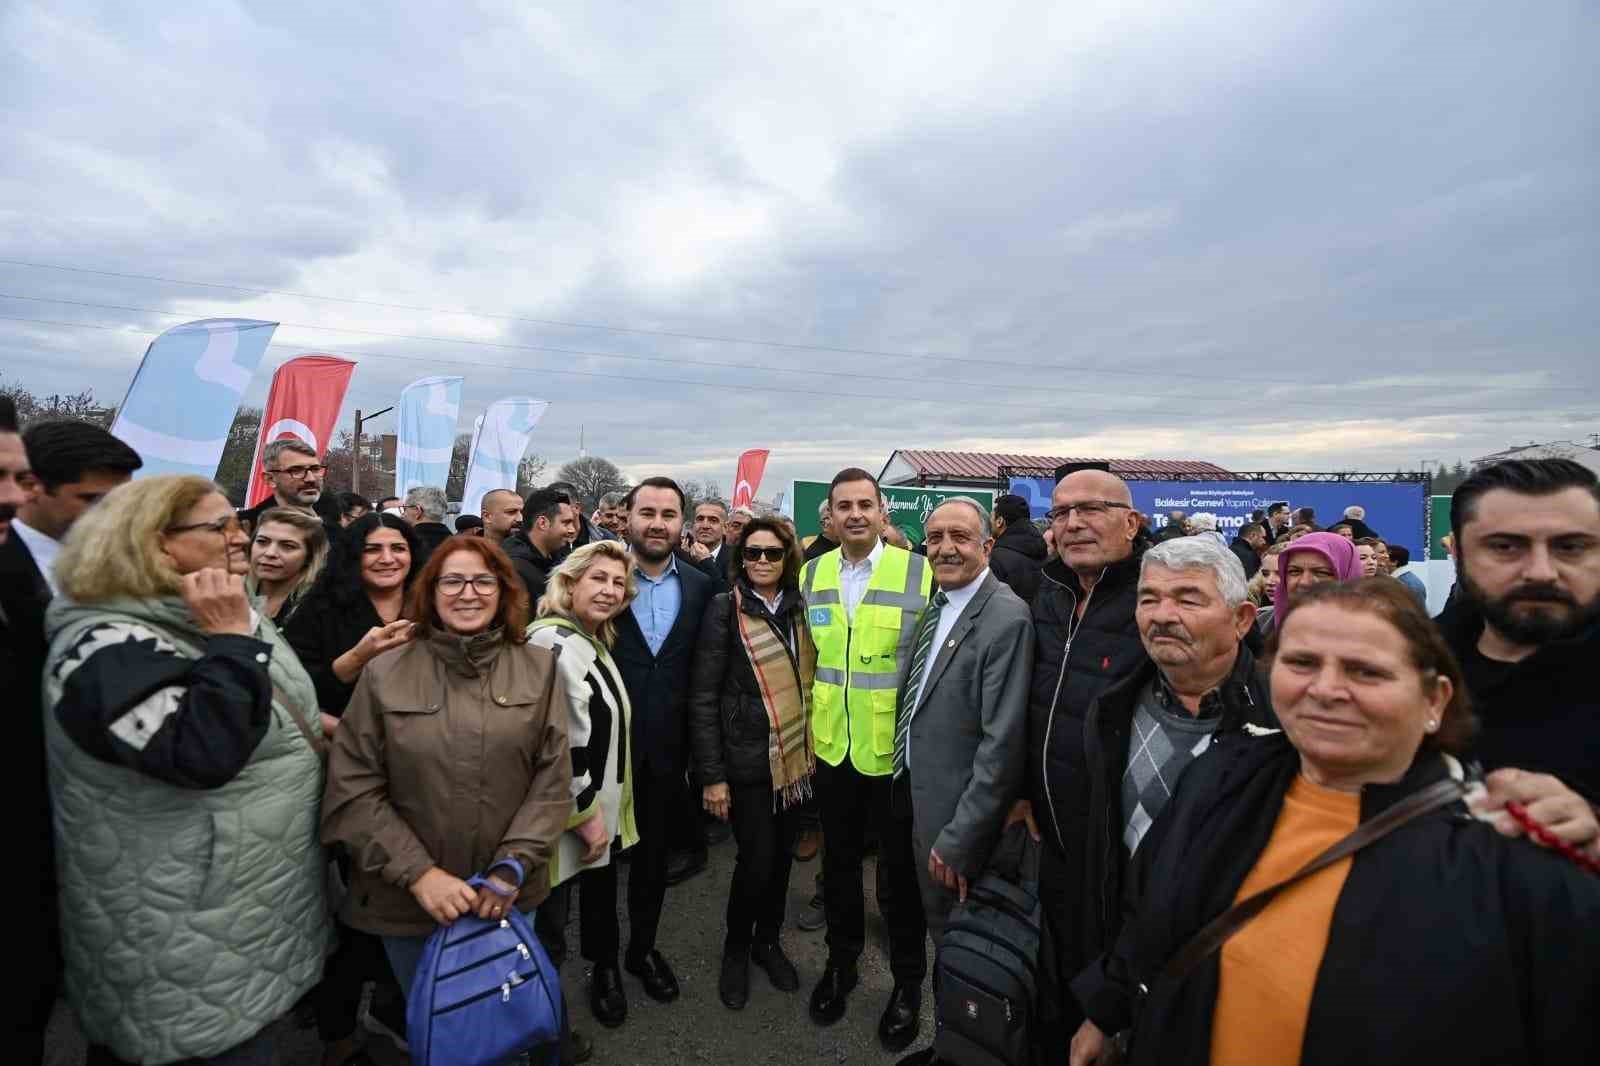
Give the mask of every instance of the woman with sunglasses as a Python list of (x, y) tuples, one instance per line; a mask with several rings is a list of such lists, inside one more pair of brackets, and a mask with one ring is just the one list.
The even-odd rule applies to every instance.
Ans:
[(226, 496), (206, 478), (168, 475), (145, 478), (116, 488), (72, 526), (54, 570), (62, 593), (48, 609), (52, 641), (44, 677), (44, 719), (56, 840), (67, 997), (90, 1044), (90, 1063), (275, 1061), (273, 1026), (319, 979), (329, 934), (316, 810), (323, 777), (314, 687), (293, 653), (245, 594), (249, 542)]
[(705, 610), (697, 651), (690, 699), (691, 742), (705, 810), (732, 825), (739, 853), (729, 893), (719, 995), (726, 1006), (737, 1011), (748, 1003), (750, 960), (761, 966), (779, 991), (794, 992), (799, 986), (798, 973), (779, 942), (798, 823), (798, 808), (810, 795), (815, 762), (809, 720), (811, 687), (816, 659), (798, 583), (804, 559), (792, 527), (774, 518), (754, 518), (742, 527), (729, 563), (731, 589), (714, 597)]

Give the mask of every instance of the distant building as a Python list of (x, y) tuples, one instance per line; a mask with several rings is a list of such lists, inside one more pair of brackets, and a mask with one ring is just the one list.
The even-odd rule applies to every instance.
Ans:
[(1561, 458), (1573, 460), (1600, 474), (1600, 447), (1567, 441), (1555, 441), (1543, 443), (1533, 443), (1473, 459), (1472, 464), (1474, 469), (1501, 461), (1516, 459), (1540, 459)]
[(1063, 465), (1079, 463), (1105, 463), (1111, 472), (1121, 476), (1154, 479), (1220, 478), (1229, 476), (1230, 471), (1211, 463), (1197, 460), (1102, 459), (1080, 457), (1038, 456), (1003, 453), (977, 453), (946, 451), (899, 449), (892, 453), (878, 477), (884, 485), (931, 485), (993, 489), (1001, 485), (1001, 467), (1042, 469), (1052, 471)]

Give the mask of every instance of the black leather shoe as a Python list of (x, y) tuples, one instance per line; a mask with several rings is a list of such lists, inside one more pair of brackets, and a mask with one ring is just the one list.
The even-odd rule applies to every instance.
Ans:
[(931, 1046), (920, 1051), (916, 1052), (897, 1061), (896, 1066), (941, 1066), (943, 1060), (939, 1059), (935, 1052), (934, 1048)]
[(702, 822), (701, 828), (702, 838), (707, 846), (717, 846), (729, 840), (732, 834), (731, 826), (727, 822), (713, 818), (708, 821)]
[(908, 986), (896, 983), (879, 1023), (878, 1032), (880, 1041), (887, 1050), (893, 1052), (903, 1051), (915, 1040), (920, 1024), (921, 986)]
[(719, 982), (719, 995), (724, 1005), (733, 1010), (742, 1010), (748, 1002), (749, 988), (749, 966), (751, 955), (747, 949), (732, 949), (725, 952), (722, 958)]
[(666, 885), (675, 886), (702, 872), (707, 868), (708, 858), (707, 851), (703, 848), (697, 851), (688, 851), (674, 852), (669, 856), (666, 873)]
[(660, 952), (652, 949), (643, 959), (625, 963), (626, 970), (641, 980), (647, 995), (658, 1002), (667, 1003), (676, 1000), (680, 993), (679, 984), (672, 970)]
[(615, 1028), (623, 1024), (627, 1016), (628, 1006), (620, 971), (614, 963), (595, 965), (591, 978), (589, 989), (589, 998), (592, 1012), (599, 1023), (609, 1028)]
[(775, 940), (768, 943), (755, 943), (750, 952), (751, 960), (764, 969), (775, 988), (784, 992), (793, 992), (799, 988), (799, 975), (794, 965), (784, 952), (780, 943)]
[(856, 969), (853, 965), (847, 969), (840, 969), (830, 962), (825, 968), (822, 977), (814, 989), (810, 999), (809, 1010), (813, 1021), (822, 1026), (832, 1025), (842, 1017), (846, 1010), (848, 995), (857, 984), (858, 976)]
[(572, 1055), (572, 1062), (577, 1066), (587, 1062), (592, 1058), (594, 1049), (592, 1041), (586, 1036), (576, 1030), (570, 1030), (570, 1036)]

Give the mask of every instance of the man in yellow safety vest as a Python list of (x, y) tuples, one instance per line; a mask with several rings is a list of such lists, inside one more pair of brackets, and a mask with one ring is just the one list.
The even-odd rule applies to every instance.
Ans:
[(833, 478), (828, 497), (834, 534), (841, 546), (807, 563), (801, 579), (808, 623), (817, 652), (812, 708), (812, 731), (817, 759), (815, 783), (824, 834), (823, 885), (829, 953), (824, 972), (810, 999), (810, 1014), (819, 1025), (831, 1025), (845, 1013), (848, 995), (857, 982), (857, 961), (866, 943), (862, 865), (868, 819), (878, 829), (880, 867), (888, 898), (879, 900), (889, 932), (891, 971), (896, 984), (879, 1024), (879, 1039), (889, 1051), (902, 1051), (915, 1038), (919, 1023), (921, 987), (926, 975), (925, 928), (912, 849), (910, 798), (892, 795), (898, 677), (910, 652), (919, 613), (928, 602), (933, 575), (924, 558), (882, 542), (883, 501), (877, 481), (865, 470), (850, 467)]

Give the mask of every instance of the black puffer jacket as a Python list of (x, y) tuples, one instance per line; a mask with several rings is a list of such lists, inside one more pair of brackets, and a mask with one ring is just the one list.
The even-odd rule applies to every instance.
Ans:
[(1138, 573), (1145, 544), (1141, 538), (1130, 557), (1107, 567), (1092, 591), (1082, 619), (1075, 618), (1076, 603), (1084, 596), (1078, 579), (1058, 557), (1045, 564), (1039, 589), (1031, 605), (1035, 630), (1035, 661), (1030, 699), (1030, 736), (1029, 793), (1043, 837), (1073, 869), (1080, 865), (1089, 799), (1089, 780), (1085, 748), (1085, 718), (1095, 699), (1112, 685), (1133, 673), (1147, 661), (1134, 618)]
[(1009, 525), (996, 540), (990, 559), (989, 567), (996, 577), (1007, 585), (1026, 603), (1031, 603), (1040, 585), (1042, 568), (1049, 553), (1042, 535), (1030, 522), (1019, 521)]
[[(720, 592), (709, 601), (704, 614), (694, 663), (689, 707), (690, 735), (696, 778), (702, 785), (725, 783), (736, 785), (770, 784), (769, 744), (770, 724), (754, 671), (741, 645), (733, 614), (732, 592)], [(798, 591), (786, 591), (775, 616), (742, 581), (744, 614), (773, 628), (790, 649), (791, 664), (795, 664), (792, 636), (796, 626), (804, 625), (804, 603)]]

